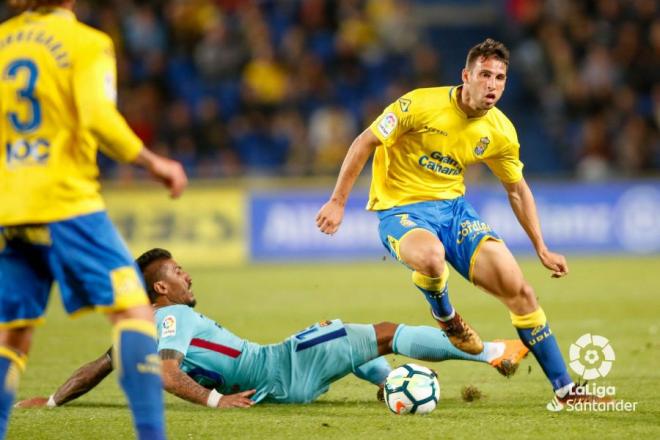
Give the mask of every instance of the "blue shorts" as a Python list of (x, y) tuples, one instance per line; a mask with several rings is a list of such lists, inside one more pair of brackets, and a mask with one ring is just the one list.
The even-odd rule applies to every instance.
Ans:
[(123, 241), (113, 226), (106, 213), (103, 211), (47, 224), (0, 227), (0, 328), (10, 328), (36, 324), (42, 322), (53, 281), (57, 281), (63, 304), (69, 314), (93, 308), (105, 311), (119, 311), (149, 303), (146, 294), (141, 276)]
[(286, 350), (281, 355), (272, 357), (272, 364), (265, 370), (278, 372), (270, 381), (277, 386), (264, 398), (264, 402), (291, 403), (310, 403), (328, 390), (332, 383), (352, 372), (361, 365), (379, 356), (374, 325), (363, 324), (345, 324), (340, 320), (336, 319), (331, 321), (324, 321), (311, 326), (288, 339), (280, 346)]
[(393, 208), (386, 210), (378, 211), (380, 237), (383, 244), (397, 260), (401, 261), (399, 255), (399, 243), (404, 235), (415, 229), (421, 228), (429, 231), (438, 237), (445, 249), (445, 259), (465, 278), (472, 281), (472, 267), (480, 244), (488, 238), (502, 241), (498, 234), (486, 223), (482, 221), (472, 206), (462, 196), (455, 199), (447, 200), (422, 202)]

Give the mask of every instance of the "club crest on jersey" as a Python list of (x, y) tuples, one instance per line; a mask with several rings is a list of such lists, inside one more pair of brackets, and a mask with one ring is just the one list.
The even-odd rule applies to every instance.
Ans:
[(474, 153), (478, 156), (480, 156), (484, 153), (488, 146), (490, 142), (489, 138), (487, 137), (482, 137), (477, 144), (474, 149)]
[(406, 98), (400, 98), (398, 101), (402, 112), (408, 112), (409, 107), (411, 103), (411, 100)]
[(176, 318), (172, 315), (167, 315), (163, 320), (162, 325), (161, 338), (173, 336), (176, 334)]
[(394, 113), (390, 112), (383, 116), (379, 123), (378, 123), (377, 127), (382, 136), (386, 138), (390, 136), (395, 129), (397, 125), (398, 121)]

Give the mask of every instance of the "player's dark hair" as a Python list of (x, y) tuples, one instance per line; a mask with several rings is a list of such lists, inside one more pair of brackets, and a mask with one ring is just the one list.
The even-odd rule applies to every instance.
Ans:
[(476, 45), (469, 50), (466, 61), (466, 68), (468, 69), (473, 66), (475, 61), (482, 57), (487, 58), (494, 57), (505, 63), (508, 67), (509, 61), (509, 50), (504, 44), (498, 41), (489, 38), (484, 41)]
[(147, 294), (151, 303), (155, 303), (157, 295), (153, 287), (154, 283), (158, 281), (160, 277), (160, 270), (152, 271), (148, 268), (155, 262), (173, 258), (170, 252), (161, 248), (154, 248), (145, 252), (136, 259), (136, 263), (141, 271), (145, 281)]

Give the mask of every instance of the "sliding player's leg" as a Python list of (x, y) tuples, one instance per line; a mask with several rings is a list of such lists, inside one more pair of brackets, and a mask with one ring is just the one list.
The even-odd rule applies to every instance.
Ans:
[(427, 326), (411, 326), (386, 322), (373, 325), (357, 324), (345, 324), (353, 358), (355, 363), (353, 371), (355, 375), (381, 387), (392, 368), (383, 356), (392, 353), (399, 354), (418, 360), (437, 362), (448, 360), (463, 360), (487, 363), (493, 366), (504, 376), (512, 375), (529, 350), (518, 340), (509, 340), (485, 342), (483, 351), (477, 355), (472, 355), (456, 348), (442, 330)]
[(345, 324), (338, 319), (315, 324), (291, 337), (285, 342), (290, 359), (278, 361), (279, 368), (283, 370), (281, 387), (286, 390), (281, 398), (275, 397), (273, 401), (292, 403), (309, 403), (327, 391), (332, 383), (352, 372), (357, 376), (378, 386), (382, 386), (391, 369), (383, 355), (396, 353), (429, 361), (439, 361), (453, 359), (469, 360), (493, 364), (499, 359), (508, 359), (509, 364), (515, 367), (528, 351), (518, 340), (487, 343), (485, 350), (478, 355), (470, 355), (454, 347), (441, 329), (429, 327), (418, 327), (401, 325), (385, 322), (378, 324)]
[(427, 326), (410, 326), (403, 324), (399, 325), (385, 322), (374, 325), (380, 356), (391, 353), (400, 354), (415, 359), (436, 362), (448, 360), (463, 360), (488, 363), (496, 368), (502, 375), (509, 376), (515, 372), (520, 362), (528, 354), (528, 349), (517, 340), (498, 340), (490, 342), (484, 342), (484, 348), (482, 352), (476, 355), (472, 355), (456, 348), (449, 340), (447, 336), (442, 330)]

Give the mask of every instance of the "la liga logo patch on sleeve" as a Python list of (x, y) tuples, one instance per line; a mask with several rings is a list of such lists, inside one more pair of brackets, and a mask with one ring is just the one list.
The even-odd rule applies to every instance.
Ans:
[(163, 320), (162, 325), (161, 338), (173, 336), (176, 334), (176, 318), (172, 315), (167, 315)]
[(384, 115), (378, 124), (377, 127), (382, 136), (386, 138), (392, 134), (396, 128), (398, 121), (396, 115), (391, 112)]

